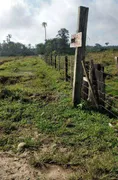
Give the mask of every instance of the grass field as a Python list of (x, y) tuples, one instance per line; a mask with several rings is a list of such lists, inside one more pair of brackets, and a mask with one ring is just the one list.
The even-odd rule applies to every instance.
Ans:
[[(20, 142), (26, 142), (25, 149), (31, 152), (29, 163), (36, 168), (40, 168), (47, 164), (57, 164), (65, 169), (69, 169), (72, 171), (68, 176), (68, 180), (118, 180), (118, 127), (114, 128), (108, 126), (110, 122), (116, 122), (116, 119), (111, 119), (106, 115), (93, 110), (89, 109), (86, 103), (82, 102), (77, 109), (73, 108), (71, 100), (72, 88), (70, 83), (63, 81), (60, 73), (50, 66), (46, 65), (44, 61), (37, 57), (21, 57), (19, 58), (5, 58), (1, 60), (3, 62), (0, 67), (0, 151), (7, 151), (12, 150), (15, 154), (17, 151), (17, 147)], [(111, 82), (116, 84), (115, 82)]]

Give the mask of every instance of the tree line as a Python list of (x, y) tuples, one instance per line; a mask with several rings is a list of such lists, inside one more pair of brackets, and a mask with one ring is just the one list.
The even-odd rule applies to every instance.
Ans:
[[(12, 39), (12, 35), (8, 34), (8, 35), (5, 40), (1, 43), (0, 44), (0, 56), (22, 56), (39, 55), (52, 55), (50, 54), (59, 55), (64, 55), (68, 54), (70, 55), (74, 55), (75, 51), (75, 49), (74, 48), (70, 48), (69, 37), (69, 32), (67, 29), (63, 28), (57, 32), (57, 36), (51, 39), (46, 39), (46, 35), (45, 38), (45, 43), (40, 43), (36, 45), (34, 47), (30, 44), (27, 45), (27, 46), (21, 43), (17, 42), (14, 42), (10, 39)], [(87, 46), (86, 48), (87, 52), (98, 52), (108, 50), (118, 50), (118, 46), (110, 46), (108, 42), (104, 44), (106, 45), (104, 46), (103, 46), (97, 43), (93, 46)]]
[(34, 47), (33, 49), (30, 43), (28, 46), (27, 46), (23, 44), (18, 42), (16, 43), (12, 41), (11, 42), (12, 35), (8, 34), (9, 35), (5, 38), (7, 39), (2, 41), (4, 42), (0, 43), (0, 56), (25, 56), (30, 55), (34, 55), (36, 54), (35, 50), (36, 51)]

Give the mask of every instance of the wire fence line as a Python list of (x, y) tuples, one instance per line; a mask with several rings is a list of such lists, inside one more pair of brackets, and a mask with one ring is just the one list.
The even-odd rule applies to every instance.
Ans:
[[(104, 72), (104, 66), (103, 68), (102, 64), (94, 64), (92, 61), (92, 65), (88, 60), (86, 63), (86, 71), (88, 74), (91, 81), (93, 90), (96, 96), (96, 98), (98, 102), (99, 107), (103, 109), (114, 116), (118, 118), (118, 96), (107, 92), (106, 89), (109, 88), (113, 91), (117, 92), (117, 89), (108, 84), (107, 84), (105, 79), (108, 75), (112, 77), (113, 76), (109, 73)], [(73, 84), (74, 66), (74, 56), (62, 56), (53, 55), (45, 57), (46, 64), (47, 63), (52, 66), (61, 73), (63, 80), (67, 81), (71, 83), (72, 86)], [(87, 81), (88, 81), (84, 73), (83, 76), (83, 81), (81, 95), (81, 99), (88, 100), (86, 101), (91, 100), (92, 102), (92, 98), (91, 91), (89, 85)]]

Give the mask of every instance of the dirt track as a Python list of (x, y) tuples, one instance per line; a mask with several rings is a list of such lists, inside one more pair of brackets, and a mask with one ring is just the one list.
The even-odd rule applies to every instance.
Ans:
[(24, 153), (18, 157), (18, 155), (13, 155), (12, 153), (8, 153), (0, 152), (0, 180), (41, 180), (39, 179), (44, 180), (67, 180), (68, 170), (66, 171), (61, 168), (61, 167), (54, 165), (51, 166), (45, 169), (35, 169), (29, 165), (28, 160), (28, 153)]

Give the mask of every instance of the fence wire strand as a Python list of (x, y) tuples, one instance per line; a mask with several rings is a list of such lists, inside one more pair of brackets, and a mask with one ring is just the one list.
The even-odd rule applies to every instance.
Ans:
[(103, 106), (102, 105), (98, 105), (103, 108), (115, 117), (118, 118), (118, 116)]

